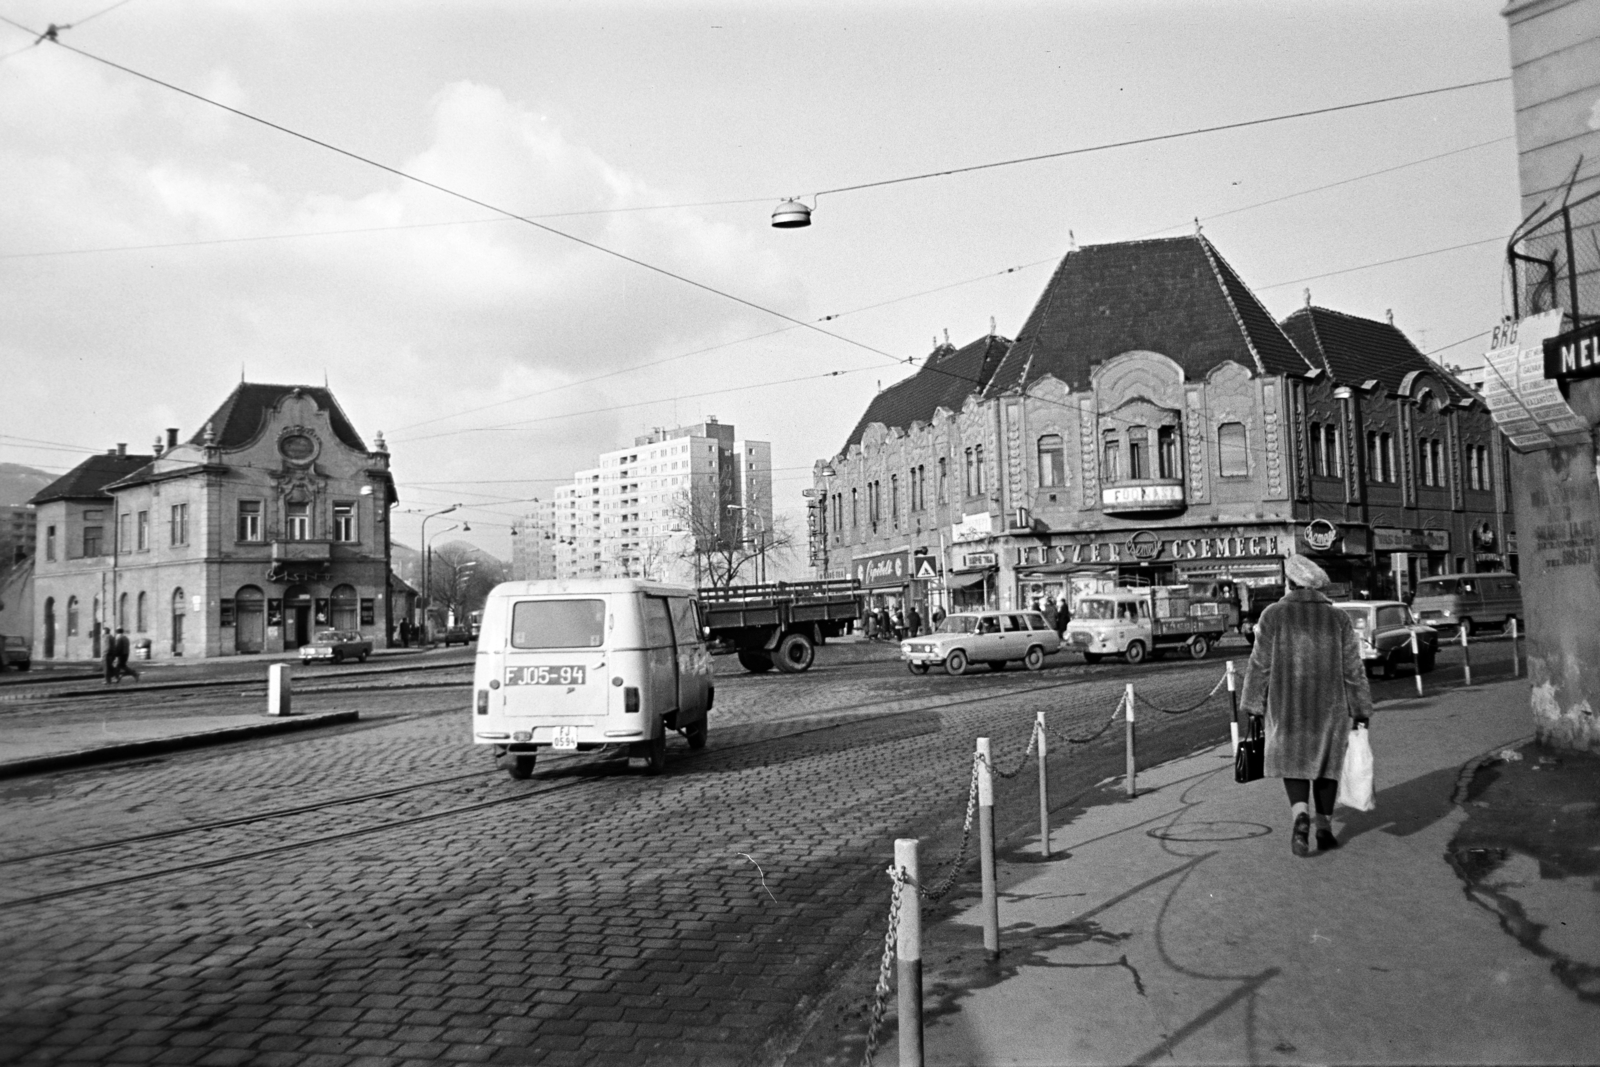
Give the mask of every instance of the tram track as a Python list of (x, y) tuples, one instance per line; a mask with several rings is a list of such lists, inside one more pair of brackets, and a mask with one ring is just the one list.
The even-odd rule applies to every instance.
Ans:
[[(515, 793), (328, 834), (196, 860), (0, 901), (0, 913), (193, 872), (207, 870), (393, 831), (559, 793), (600, 786), (607, 778), (586, 777), (563, 780), (545, 780)], [(883, 708), (878, 717), (891, 718), (1034, 694), (1083, 684), (1087, 679), (1077, 676), (1029, 685), (989, 685), (976, 692), (916, 698), (869, 700), (817, 709), (793, 718), (727, 724), (727, 730), (746, 730), (769, 725), (782, 731), (715, 747), (714, 755), (847, 727)], [(474, 779), (486, 779), (501, 772), (495, 769), (448, 777), (203, 824), (90, 843), (59, 850), (0, 859), (0, 865), (15, 868), (81, 854), (211, 833), (307, 815), (333, 808), (381, 800)], [(782, 726), (815, 720), (804, 728), (781, 730)]]

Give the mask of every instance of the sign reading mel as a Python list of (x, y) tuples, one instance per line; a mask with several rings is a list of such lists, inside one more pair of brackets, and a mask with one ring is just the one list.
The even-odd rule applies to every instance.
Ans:
[(1544, 340), (1543, 345), (1545, 378), (1563, 381), (1600, 377), (1600, 321), (1595, 321), (1568, 333)]

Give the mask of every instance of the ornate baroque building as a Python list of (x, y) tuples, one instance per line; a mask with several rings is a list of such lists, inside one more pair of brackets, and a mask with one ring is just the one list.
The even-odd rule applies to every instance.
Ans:
[(913, 376), (878, 394), (839, 453), (816, 464), (811, 517), (813, 563), (827, 576), (856, 578), (881, 599), (925, 605), (1012, 607), (1113, 582), (1137, 584), (1227, 578), (1258, 585), (1282, 583), (1281, 560), (1291, 550), (1317, 556), (1348, 595), (1403, 594), (1420, 575), (1515, 566), (1508, 552), (1503, 448), (1479, 397), (1430, 362), (1392, 325), (1309, 306), (1277, 324), (1206, 238), (1199, 236), (1084, 247), (1065, 256), (1015, 342), (991, 334), (960, 349), (940, 345)]
[(284, 651), (308, 642), (323, 626), (360, 630), (382, 645), (390, 634), (388, 510), (397, 500), (381, 435), (370, 451), (326, 388), (241, 383), (195, 436), (181, 444), (174, 428), (150, 455), (131, 455), (122, 447), (91, 458), (35, 495), (42, 541), (35, 573), (35, 657), (78, 659), (99, 654), (104, 630), (122, 626), (136, 645), (147, 644), (154, 659)]

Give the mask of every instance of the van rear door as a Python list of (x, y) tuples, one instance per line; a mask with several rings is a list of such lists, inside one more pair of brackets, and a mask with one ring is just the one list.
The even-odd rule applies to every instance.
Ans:
[(678, 669), (676, 649), (667, 598), (653, 595), (646, 595), (642, 598), (642, 619), (648, 677), (649, 712), (664, 715), (678, 708)]
[(710, 681), (709, 656), (705, 649), (699, 616), (694, 601), (686, 597), (675, 597), (669, 601), (676, 648), (678, 676), (679, 727), (703, 717), (707, 704)]
[(509, 716), (559, 720), (572, 723), (597, 723), (606, 716), (609, 678), (606, 670), (608, 602), (602, 597), (551, 598), (515, 600), (511, 607), (509, 638), (502, 681), (505, 695), (504, 712)]

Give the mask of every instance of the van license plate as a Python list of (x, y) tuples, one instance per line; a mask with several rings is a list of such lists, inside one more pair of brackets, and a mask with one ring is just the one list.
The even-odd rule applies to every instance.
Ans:
[(576, 727), (570, 726), (558, 726), (553, 728), (552, 747), (558, 750), (577, 750), (578, 742)]
[(537, 666), (509, 667), (507, 671), (506, 686), (524, 685), (554, 685), (569, 686), (586, 684), (587, 667), (580, 665), (562, 665), (558, 666)]

